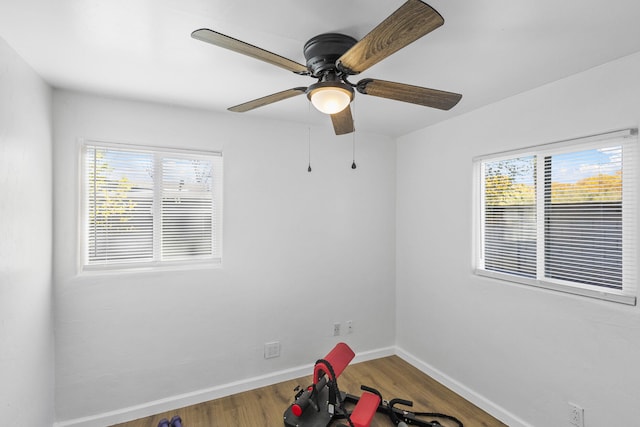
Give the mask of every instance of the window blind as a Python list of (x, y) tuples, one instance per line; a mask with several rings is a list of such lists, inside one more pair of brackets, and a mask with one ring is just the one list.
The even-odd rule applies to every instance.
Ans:
[(209, 160), (170, 157), (162, 159), (162, 254), (164, 259), (178, 260), (199, 257), (209, 257), (217, 253), (214, 232), (217, 228), (215, 211), (216, 207), (212, 189), (213, 171), (213, 161)]
[(623, 249), (622, 245), (623, 233), (622, 163), (623, 151), (621, 145), (598, 148), (546, 156), (544, 162), (545, 262), (545, 277), (622, 290)]
[(88, 267), (195, 260), (219, 261), (221, 256), (221, 213), (222, 157), (214, 153), (197, 153), (175, 150), (170, 151), (119, 145), (86, 143), (84, 147), (84, 234), (85, 258), (84, 265)]
[(87, 243), (87, 260), (89, 264), (148, 261), (153, 260), (153, 218), (152, 214), (153, 192), (153, 156), (148, 153), (110, 149), (105, 147), (87, 146), (85, 160)]
[(637, 199), (638, 185), (637, 130), (627, 130), (506, 153), (476, 159), (480, 176), (479, 247), (476, 264), (478, 273), (553, 289), (634, 304), (636, 299), (637, 265)]
[(537, 260), (536, 249), (535, 163), (536, 156), (528, 156), (493, 161), (484, 163), (483, 170), (485, 184), (484, 199), (484, 264), (486, 269), (527, 277), (535, 277)]

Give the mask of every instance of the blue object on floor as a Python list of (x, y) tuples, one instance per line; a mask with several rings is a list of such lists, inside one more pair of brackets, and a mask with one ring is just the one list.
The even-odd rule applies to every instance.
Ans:
[(176, 415), (176, 416), (173, 417), (171, 421), (171, 427), (182, 427), (182, 421), (180, 417)]
[(170, 427), (169, 421), (167, 419), (163, 419), (159, 422), (158, 427)]

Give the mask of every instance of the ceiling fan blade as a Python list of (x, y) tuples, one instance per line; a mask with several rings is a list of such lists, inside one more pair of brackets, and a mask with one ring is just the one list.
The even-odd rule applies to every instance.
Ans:
[(444, 110), (448, 110), (455, 106), (462, 98), (461, 94), (444, 91), (382, 80), (365, 79), (357, 83), (357, 89), (359, 93), (411, 103)]
[(351, 133), (355, 131), (354, 123), (351, 110), (348, 104), (347, 107), (340, 112), (331, 115), (331, 119), (333, 124), (334, 130), (336, 135), (341, 135)]
[(337, 62), (342, 70), (350, 74), (358, 74), (416, 40), (443, 25), (444, 20), (438, 12), (425, 3), (419, 0), (409, 0), (340, 57)]
[(254, 109), (260, 107), (296, 96), (302, 94), (304, 94), (307, 88), (305, 87), (297, 87), (276, 93), (250, 101), (228, 108), (229, 111), (236, 112), (246, 112)]
[(212, 44), (272, 64), (301, 75), (308, 75), (309, 72), (306, 66), (268, 51), (209, 29), (198, 29), (191, 33), (192, 38)]

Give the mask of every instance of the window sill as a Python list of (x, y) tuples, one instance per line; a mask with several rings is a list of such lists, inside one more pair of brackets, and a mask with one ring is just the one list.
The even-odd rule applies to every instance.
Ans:
[(111, 276), (146, 273), (164, 272), (181, 271), (206, 270), (222, 269), (222, 261), (218, 258), (217, 260), (195, 261), (182, 261), (155, 263), (133, 264), (109, 265), (110, 266), (98, 265), (90, 265), (82, 266), (78, 272), (78, 276)]
[(625, 294), (620, 291), (601, 289), (594, 289), (593, 287), (581, 286), (577, 284), (573, 285), (569, 285), (561, 283), (545, 281), (514, 276), (509, 274), (499, 273), (475, 268), (474, 273), (479, 276), (487, 277), (536, 287), (554, 291), (577, 295), (618, 303), (634, 306), (636, 305), (636, 296)]

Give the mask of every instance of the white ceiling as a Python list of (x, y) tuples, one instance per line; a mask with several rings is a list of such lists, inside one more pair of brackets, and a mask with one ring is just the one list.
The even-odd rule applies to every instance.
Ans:
[[(55, 87), (203, 108), (231, 115), (227, 107), (283, 90), (314, 83), (309, 77), (299, 76), (268, 64), (192, 39), (189, 33), (204, 26), (304, 64), (302, 47), (309, 38), (324, 32), (341, 32), (360, 39), (402, 4), (404, 0), (261, 0), (0, 0), (0, 35), (48, 82)], [(640, 51), (640, 1), (636, 0), (448, 0), (429, 0), (429, 4), (443, 15), (446, 24), (369, 69), (355, 80), (369, 77), (462, 93), (462, 101), (449, 112), (358, 94), (353, 109), (357, 129), (394, 136), (407, 133), (635, 52)], [(306, 97), (300, 96), (242, 114), (251, 116), (331, 126), (327, 117), (309, 109)]]

